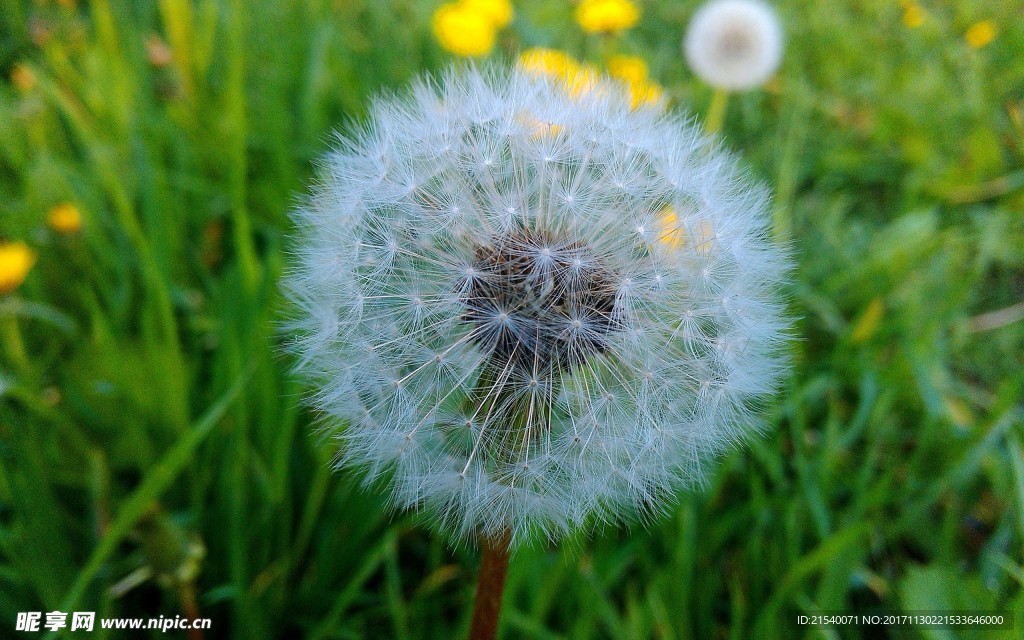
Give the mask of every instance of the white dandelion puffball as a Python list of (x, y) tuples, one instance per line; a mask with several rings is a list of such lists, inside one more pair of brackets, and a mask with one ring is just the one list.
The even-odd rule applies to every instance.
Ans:
[(713, 0), (699, 9), (692, 19), (685, 36), (683, 46), (689, 64), (698, 77), (714, 87), (731, 90), (743, 90), (761, 85), (769, 79), (780, 65), (783, 49), (783, 36), (778, 16), (772, 7), (759, 0)]
[(387, 489), (392, 508), (414, 510), (458, 541), (510, 535), (512, 546), (544, 535), (553, 540), (581, 526), (638, 519), (668, 510), (678, 489), (701, 482), (707, 463), (757, 430), (756, 405), (774, 390), (784, 365), (779, 352), (787, 329), (777, 288), (789, 267), (785, 253), (769, 242), (767, 192), (751, 183), (683, 117), (653, 106), (634, 109), (624, 86), (597, 78), (582, 93), (527, 71), (482, 71), (470, 68), (416, 84), (408, 94), (377, 100), (366, 122), (324, 160), (319, 184), (295, 217), (300, 232), (286, 289), (297, 310), (291, 329), (298, 368), (314, 384), (313, 403), (339, 442), (338, 466), (362, 470), (368, 482)]

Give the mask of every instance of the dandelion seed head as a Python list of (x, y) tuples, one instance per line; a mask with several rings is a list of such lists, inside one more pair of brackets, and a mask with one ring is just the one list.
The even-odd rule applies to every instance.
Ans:
[[(312, 382), (311, 400), (340, 442), (339, 467), (359, 469), (368, 482), (384, 488), (394, 509), (415, 510), (458, 541), (509, 531), (513, 546), (542, 537), (556, 539), (587, 524), (645, 519), (666, 511), (679, 489), (701, 483), (711, 460), (761, 428), (755, 409), (774, 389), (785, 364), (779, 355), (787, 325), (777, 291), (789, 265), (785, 253), (767, 241), (768, 193), (747, 179), (683, 117), (657, 109), (635, 109), (627, 87), (596, 76), (585, 93), (575, 92), (560, 79), (522, 69), (504, 72), (469, 69), (418, 82), (407, 94), (375, 103), (368, 120), (324, 159), (319, 185), (295, 216), (300, 235), (286, 288), (296, 310), (289, 326), (298, 369)], [(524, 127), (523, 123), (558, 123), (557, 128)]]
[(774, 9), (760, 0), (713, 0), (699, 9), (691, 20), (683, 42), (684, 52), (691, 67), (698, 76), (712, 86), (729, 90), (743, 90), (759, 86), (768, 80), (780, 65), (783, 49), (783, 38), (781, 25)]

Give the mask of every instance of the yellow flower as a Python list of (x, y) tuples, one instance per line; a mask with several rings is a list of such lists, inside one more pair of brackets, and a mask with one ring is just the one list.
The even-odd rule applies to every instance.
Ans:
[(642, 58), (634, 56), (615, 55), (611, 57), (608, 63), (609, 74), (614, 78), (623, 81), (628, 87), (631, 98), (631, 104), (634, 109), (645, 104), (655, 104), (660, 101), (664, 90), (656, 83), (649, 80), (647, 66)]
[(634, 26), (639, 21), (640, 11), (636, 4), (628, 0), (582, 0), (576, 11), (576, 19), (584, 31), (591, 33), (616, 33)]
[(513, 17), (513, 8), (509, 0), (461, 0), (460, 4), (467, 9), (486, 16), (496, 28), (500, 29), (506, 27), (511, 21)]
[(37, 80), (35, 75), (29, 67), (23, 63), (15, 64), (11, 72), (11, 81), (17, 89), (23, 93), (27, 93), (33, 89), (37, 84)]
[(530, 73), (561, 81), (566, 92), (573, 97), (577, 97), (592, 88), (599, 75), (596, 69), (591, 65), (582, 63), (565, 53), (560, 51), (542, 48), (532, 48), (522, 53), (519, 59), (520, 66)]
[(443, 48), (456, 55), (464, 57), (487, 55), (494, 47), (496, 36), (495, 25), (488, 16), (460, 3), (447, 3), (438, 8), (434, 13), (432, 23), (434, 35)]
[[(659, 235), (657, 241), (669, 249), (676, 250), (682, 248), (687, 241), (687, 225), (680, 222), (679, 218), (675, 209), (670, 205), (663, 208), (657, 222)], [(689, 241), (693, 246), (698, 254), (705, 255), (710, 249), (710, 243), (714, 235), (711, 224), (704, 219), (696, 222), (691, 230)]]
[(650, 81), (646, 81), (641, 83), (630, 84), (631, 106), (635, 109), (642, 105), (657, 104), (662, 98), (664, 92), (661, 86), (656, 83)]
[(677, 249), (682, 246), (684, 237), (683, 231), (679, 227), (678, 216), (674, 208), (670, 206), (666, 206), (662, 211), (659, 221), (659, 230), (660, 234), (657, 240), (670, 249)]
[(975, 49), (979, 49), (987, 45), (995, 39), (998, 33), (997, 27), (993, 21), (989, 20), (982, 20), (972, 25), (965, 33), (965, 39), (969, 46)]
[(919, 5), (912, 3), (906, 5), (903, 16), (903, 21), (906, 26), (910, 28), (917, 28), (923, 25), (926, 15), (924, 9)]
[(521, 110), (517, 115), (517, 120), (529, 134), (531, 138), (538, 139), (550, 136), (557, 136), (562, 130), (562, 125), (552, 122), (540, 120), (533, 112), (526, 110)]
[(591, 65), (580, 62), (562, 51), (540, 48), (532, 48), (520, 55), (519, 64), (528, 72), (561, 81), (566, 92), (573, 97), (577, 97), (592, 89), (599, 76), (598, 71)]
[(561, 51), (538, 47), (525, 50), (519, 57), (519, 65), (527, 71), (535, 75), (539, 75), (566, 80), (577, 73), (579, 69), (579, 62), (571, 56)]
[(77, 207), (70, 203), (60, 203), (49, 210), (47, 217), (47, 224), (55, 231), (66, 234), (71, 234), (77, 232), (81, 226), (81, 215)]
[[(535, 46), (525, 51), (520, 55), (518, 63), (521, 68), (533, 75), (545, 77), (558, 82), (567, 93), (575, 97), (584, 92), (594, 81), (595, 73), (590, 65), (585, 65), (564, 52)], [(561, 125), (541, 121), (527, 113), (523, 119), (533, 130), (534, 135), (557, 134), (561, 129)]]
[(9, 293), (21, 285), (35, 261), (35, 255), (29, 247), (23, 242), (1, 242), (0, 247), (0, 293)]
[[(520, 54), (519, 65), (528, 72), (561, 81), (566, 92), (573, 97), (578, 97), (593, 90), (601, 75), (598, 69), (589, 64), (583, 63), (561, 51), (543, 48), (532, 48)], [(624, 82), (628, 87), (633, 108), (646, 104), (658, 103), (663, 95), (663, 90), (658, 84), (648, 80), (646, 64), (640, 57), (617, 55), (608, 60), (609, 75)]]
[(644, 60), (637, 56), (615, 55), (609, 59), (608, 64), (609, 74), (614, 78), (622, 80), (630, 84), (639, 84), (645, 82), (648, 77), (648, 69)]
[(599, 70), (592, 65), (583, 62), (567, 79), (566, 90), (571, 97), (576, 98), (589, 93), (594, 90), (601, 76)]

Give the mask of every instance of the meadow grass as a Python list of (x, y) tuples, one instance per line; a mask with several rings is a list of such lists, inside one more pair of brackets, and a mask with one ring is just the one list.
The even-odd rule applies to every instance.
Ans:
[[(281, 350), (279, 278), (288, 261), (289, 210), (304, 191), (335, 130), (364, 115), (369, 97), (450, 61), (429, 36), (432, 2), (356, 0), (197, 0), (45, 2), (0, 1), (0, 237), (30, 243), (39, 258), (23, 286), (0, 298), (0, 636), (9, 637), (18, 611), (96, 611), (98, 616), (167, 617), (192, 611), (214, 620), (207, 638), (451, 638), (465, 633), (476, 560), (473, 550), (449, 547), (411, 516), (387, 516), (381, 498), (330, 468), (336, 445), (321, 438)], [(687, 495), (650, 529), (601, 529), (557, 547), (539, 545), (513, 556), (502, 627), (506, 638), (816, 638), (903, 637), (895, 628), (796, 628), (797, 613), (973, 609), (1016, 613), (1015, 631), (906, 630), (908, 638), (1018, 637), (1024, 623), (1024, 152), (1024, 16), (1016, 0), (922, 2), (928, 19), (911, 29), (896, 0), (780, 1), (788, 38), (782, 71), (765, 89), (731, 97), (722, 133), (752, 174), (775, 189), (775, 229), (793, 245), (798, 265), (789, 295), (797, 323), (793, 373), (768, 413), (772, 427), (763, 438), (723, 459), (707, 488)], [(584, 36), (573, 23), (571, 3), (516, 1), (517, 18), (494, 58), (510, 60), (518, 45), (549, 45), (596, 59), (610, 48), (643, 56), (675, 106), (703, 115), (712, 95), (686, 68), (678, 43), (695, 1), (648, 0), (641, 24), (614, 42)], [(83, 212), (81, 231), (65, 235), (46, 227), (46, 211), (67, 200)], [(979, 50), (967, 45), (963, 33), (981, 18), (999, 25), (997, 39)]]

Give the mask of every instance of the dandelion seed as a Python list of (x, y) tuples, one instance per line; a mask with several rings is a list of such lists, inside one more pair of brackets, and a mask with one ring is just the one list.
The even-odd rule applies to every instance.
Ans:
[[(513, 547), (538, 538), (557, 539), (589, 523), (641, 520), (668, 510), (677, 491), (700, 482), (710, 460), (761, 428), (754, 408), (770, 393), (784, 366), (779, 352), (787, 326), (776, 290), (787, 269), (786, 255), (767, 241), (770, 215), (766, 191), (750, 182), (682, 116), (657, 110), (633, 110), (628, 90), (607, 78), (593, 77), (590, 92), (574, 96), (561, 81), (522, 65), (512, 72), (461, 71), (418, 83), (408, 95), (375, 103), (368, 122), (325, 159), (321, 183), (296, 217), (301, 239), (287, 288), (297, 310), (290, 326), (299, 369), (316, 386), (311, 401), (327, 418), (341, 445), (339, 466), (361, 470), (368, 482), (385, 488), (395, 509), (413, 509), (455, 540)], [(525, 121), (560, 123), (557, 131), (539, 136)]]
[(773, 7), (759, 0), (713, 0), (699, 9), (692, 19), (684, 39), (683, 47), (690, 66), (698, 76), (713, 87), (729, 90), (745, 90), (764, 84), (777, 69), (781, 60), (783, 40), (781, 26)]

